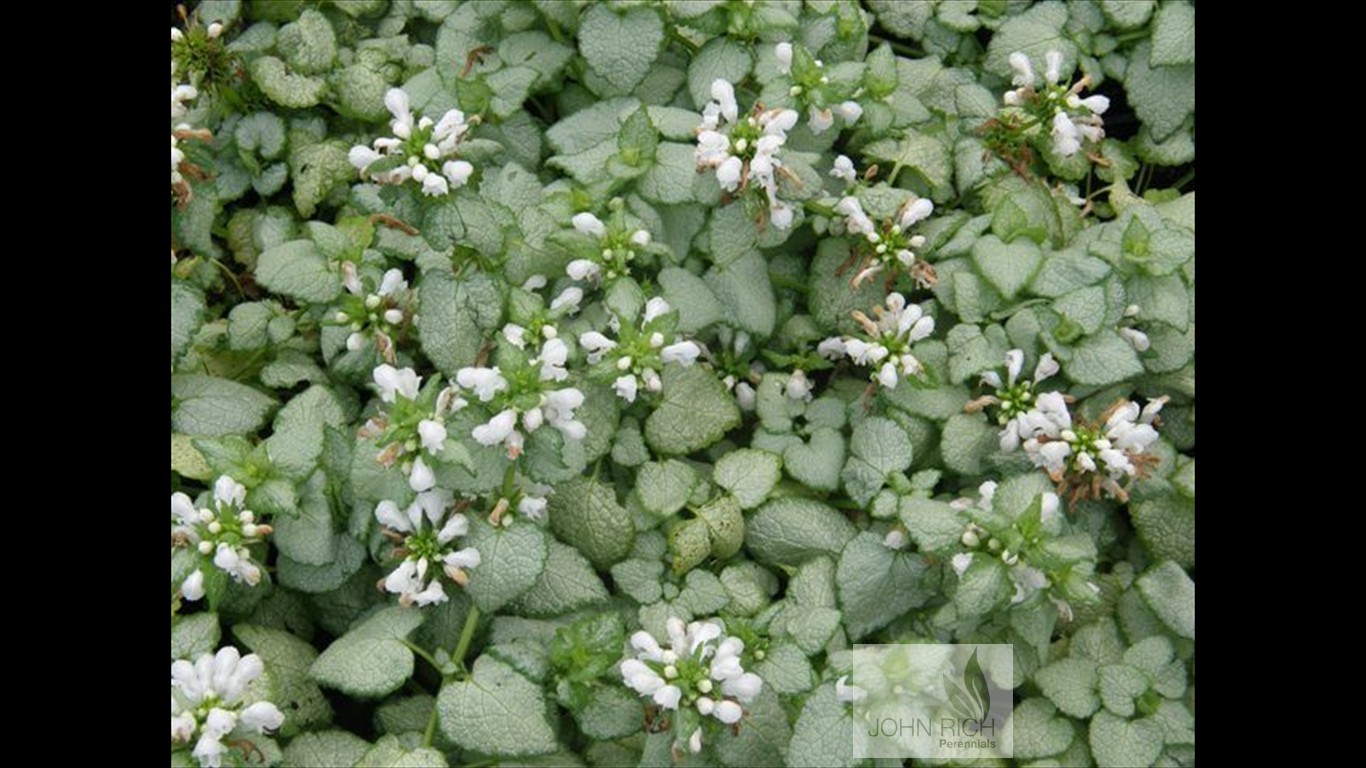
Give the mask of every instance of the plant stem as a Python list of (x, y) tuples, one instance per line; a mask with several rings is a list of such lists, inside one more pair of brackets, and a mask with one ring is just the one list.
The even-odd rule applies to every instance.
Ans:
[(442, 672), (443, 667), (433, 656), (423, 648), (405, 639), (401, 641), (408, 649), (431, 665), (438, 673)]
[(889, 44), (893, 51), (907, 57), (918, 58), (924, 57), (925, 53), (915, 47), (899, 41), (875, 35), (869, 35), (869, 41), (873, 43), (884, 43)]
[(480, 612), (477, 606), (472, 603), (465, 619), (460, 638), (452, 656), (456, 664), (464, 669), (464, 658), (469, 649), (480, 616)]
[(434, 700), (433, 703), (433, 708), (424, 732), (422, 744), (424, 748), (432, 746), (439, 718), (439, 711)]

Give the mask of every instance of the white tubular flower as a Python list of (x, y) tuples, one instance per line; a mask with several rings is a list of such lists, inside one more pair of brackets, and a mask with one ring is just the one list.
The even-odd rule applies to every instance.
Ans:
[(1059, 81), (1061, 77), (1061, 69), (1063, 61), (1063, 57), (1061, 52), (1056, 50), (1048, 50), (1045, 55), (1046, 68), (1044, 77), (1046, 82), (1050, 85), (1056, 85)]
[(393, 366), (386, 363), (379, 366), (373, 371), (373, 379), (380, 392), (381, 399), (388, 403), (394, 403), (397, 395), (401, 395), (408, 400), (417, 400), (421, 380), (411, 368), (397, 369)]
[(856, 101), (849, 100), (841, 103), (836, 107), (836, 111), (844, 122), (846, 126), (855, 124), (861, 117), (863, 113), (863, 107)]
[(813, 386), (803, 370), (795, 368), (787, 381), (784, 388), (785, 393), (790, 399), (808, 402), (812, 401), (812, 395)]
[(844, 155), (837, 156), (829, 173), (831, 177), (839, 178), (848, 185), (854, 184), (857, 179), (857, 175), (856, 170), (850, 158)]
[(837, 700), (841, 702), (850, 703), (859, 701), (867, 697), (867, 691), (857, 686), (848, 684), (849, 675), (844, 675), (837, 679), (835, 685), (835, 691)]
[(1149, 349), (1151, 345), (1149, 337), (1143, 332), (1131, 327), (1119, 328), (1120, 335), (1138, 352), (1145, 352)]
[(896, 550), (904, 549), (908, 540), (905, 531), (899, 528), (892, 528), (884, 537), (883, 545), (889, 549)]
[(584, 396), (581, 391), (575, 388), (565, 388), (545, 393), (543, 409), (546, 421), (561, 432), (566, 438), (578, 440), (586, 436), (586, 427), (580, 422), (574, 419), (574, 411), (583, 404)]
[(572, 286), (564, 289), (558, 296), (552, 300), (549, 308), (552, 313), (559, 313), (571, 315), (577, 312), (584, 296), (582, 288)]
[(447, 432), (445, 426), (439, 422), (424, 418), (418, 425), (418, 431), (423, 448), (433, 454), (440, 453), (444, 448)]
[(579, 337), (579, 345), (588, 352), (587, 359), (590, 364), (594, 364), (600, 361), (606, 353), (617, 347), (617, 343), (596, 330), (583, 333)]
[(1065, 112), (1058, 112), (1053, 116), (1051, 136), (1054, 148), (1060, 155), (1066, 157), (1075, 154), (1080, 148), (1080, 134), (1076, 126)]
[(613, 383), (613, 389), (616, 394), (629, 403), (635, 402), (638, 386), (638, 379), (633, 375), (628, 374), (617, 378)]
[(1007, 61), (1013, 73), (1012, 84), (1021, 87), (1033, 87), (1036, 80), (1029, 57), (1022, 52), (1017, 51), (1010, 54)]
[(958, 553), (952, 557), (950, 563), (952, 569), (960, 579), (971, 565), (973, 557), (973, 553)]
[(757, 401), (757, 393), (748, 382), (741, 381), (735, 385), (734, 392), (738, 406), (745, 412), (750, 412), (754, 411)]
[(547, 499), (543, 497), (526, 495), (518, 503), (518, 514), (524, 516), (529, 519), (538, 521), (545, 518), (548, 505)]
[(793, 55), (793, 48), (790, 42), (781, 42), (775, 45), (774, 51), (779, 67), (779, 72), (784, 75), (790, 74)]
[(414, 491), (419, 492), (427, 491), (434, 487), (435, 483), (435, 477), (433, 472), (419, 455), (413, 462), (409, 476), (409, 482), (410, 486)]
[(500, 392), (507, 391), (509, 385), (497, 367), (491, 368), (480, 368), (470, 367), (460, 369), (457, 373), (457, 382), (460, 387), (474, 391), (481, 402), (489, 402)]
[(568, 372), (564, 367), (568, 358), (568, 347), (563, 340), (556, 335), (547, 339), (542, 346), (539, 354), (532, 362), (540, 365), (540, 377), (542, 381), (564, 381), (568, 376)]
[(675, 363), (685, 366), (689, 366), (693, 364), (700, 354), (700, 349), (693, 341), (683, 341), (664, 347), (659, 354), (664, 363)]
[(602, 238), (606, 233), (606, 227), (600, 219), (590, 212), (582, 212), (572, 216), (572, 223), (575, 229), (580, 233), (598, 238)]
[(512, 323), (506, 323), (502, 330), (502, 333), (505, 339), (511, 344), (520, 349), (525, 349), (527, 342), (526, 337), (527, 329), (522, 326)]
[(248, 734), (277, 730), (284, 724), (284, 716), (274, 704), (266, 701), (246, 702), (247, 689), (263, 674), (264, 665), (254, 653), (243, 658), (234, 647), (226, 647), (213, 654), (205, 653), (194, 661), (178, 660), (171, 664), (171, 728), (173, 748), (195, 742), (191, 755), (205, 768), (219, 768), (225, 755), (234, 755), (234, 762), (247, 760), (246, 747), (241, 746)]
[(933, 202), (927, 198), (917, 198), (903, 209), (898, 225), (904, 230), (927, 218), (932, 214), (934, 209)]
[(717, 104), (720, 115), (729, 123), (735, 123), (738, 119), (738, 105), (734, 93), (733, 85), (724, 79), (715, 79), (711, 87), (711, 95), (713, 102)]
[(818, 135), (833, 126), (834, 120), (834, 116), (832, 110), (828, 108), (824, 109), (819, 109), (813, 105), (808, 107), (808, 127), (812, 133)]
[(659, 317), (670, 312), (671, 308), (667, 302), (661, 297), (653, 297), (646, 302), (643, 318), (643, 323), (647, 324)]
[[(401, 184), (411, 178), (420, 184), (422, 193), (429, 196), (444, 196), (453, 188), (465, 186), (473, 172), (473, 166), (466, 161), (454, 159), (460, 149), (460, 142), (471, 127), (459, 109), (448, 110), (438, 122), (425, 117), (415, 121), (406, 92), (398, 88), (391, 88), (385, 93), (384, 104), (393, 117), (390, 126), (393, 137), (381, 137), (372, 142), (372, 148), (361, 146), (353, 147), (348, 154), (349, 161), (364, 175), (368, 174), (374, 182), (384, 184)], [(368, 173), (370, 167), (385, 158), (400, 158), (401, 164), (387, 170)]]
[(485, 424), (475, 427), (472, 432), (472, 437), (482, 445), (489, 446), (497, 445), (504, 442), (514, 432), (517, 422), (518, 413), (510, 408), (497, 414)]

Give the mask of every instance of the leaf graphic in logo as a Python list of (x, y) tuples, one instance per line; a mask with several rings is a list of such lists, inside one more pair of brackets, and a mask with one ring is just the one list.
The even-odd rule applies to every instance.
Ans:
[(986, 719), (990, 706), (990, 694), (987, 679), (978, 661), (977, 650), (975, 648), (964, 670), (964, 681), (973, 705), (974, 716), (967, 719), (982, 721)]
[(958, 717), (963, 720), (976, 720), (973, 706), (967, 692), (947, 675), (943, 675), (944, 686), (948, 696), (950, 705)]

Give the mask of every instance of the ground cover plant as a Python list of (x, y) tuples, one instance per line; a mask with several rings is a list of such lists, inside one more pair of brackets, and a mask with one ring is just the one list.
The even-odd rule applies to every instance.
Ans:
[(852, 765), (854, 643), (1012, 643), (1017, 765), (1193, 765), (1195, 422), (1194, 6), (1182, 0), (1035, 2), (1020, 0), (309, 1), (207, 0), (174, 13), (171, 34), (171, 642), (172, 765)]

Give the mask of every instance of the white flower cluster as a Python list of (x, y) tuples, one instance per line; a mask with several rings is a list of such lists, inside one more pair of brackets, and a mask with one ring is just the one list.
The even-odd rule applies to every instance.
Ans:
[(1008, 106), (1026, 107), (1041, 120), (1048, 121), (1053, 147), (1058, 154), (1065, 157), (1073, 155), (1080, 149), (1082, 140), (1098, 142), (1105, 136), (1102, 116), (1109, 108), (1109, 99), (1101, 94), (1082, 98), (1079, 94), (1091, 83), (1088, 75), (1069, 87), (1061, 83), (1063, 56), (1060, 51), (1050, 50), (1045, 55), (1044, 81), (1041, 90), (1035, 90), (1039, 83), (1028, 56), (1021, 52), (1013, 52), (1007, 59), (1013, 73), (1012, 83), (1016, 88), (1004, 93), (1004, 103)]
[(566, 267), (567, 276), (576, 281), (594, 281), (602, 277), (610, 280), (629, 274), (629, 267), (637, 255), (637, 250), (650, 244), (652, 235), (645, 229), (636, 229), (628, 234), (624, 232), (610, 232), (605, 224), (595, 215), (590, 212), (582, 212), (572, 216), (572, 226), (581, 234), (596, 238), (602, 246), (601, 259), (574, 259)]
[[(505, 372), (498, 367), (466, 367), (457, 371), (456, 382), (462, 389), (470, 391), (483, 403), (493, 403), (498, 412), (487, 422), (472, 429), (472, 437), (483, 446), (505, 445), (509, 459), (521, 455), (526, 435), (533, 432), (545, 424), (555, 427), (568, 439), (579, 440), (586, 436), (586, 427), (575, 419), (574, 411), (584, 403), (584, 395), (579, 389), (562, 385), (569, 376), (565, 367), (569, 349), (551, 325), (541, 329), (546, 337), (537, 356), (530, 359), (526, 366), (515, 372)], [(504, 329), (505, 337), (510, 333), (525, 343), (525, 333), (514, 325), (514, 330)], [(536, 403), (527, 408), (524, 395), (537, 394)]]
[(381, 464), (389, 467), (402, 456), (416, 454), (411, 461), (404, 461), (401, 466), (413, 491), (422, 492), (435, 487), (435, 476), (419, 449), (434, 457), (443, 452), (447, 435), (445, 416), (460, 410), (467, 404), (453, 387), (446, 387), (436, 398), (435, 406), (427, 410), (419, 403), (421, 378), (410, 368), (399, 369), (386, 363), (375, 368), (372, 375), (382, 401), (391, 406), (389, 412), (372, 417), (362, 430), (362, 436), (381, 438), (388, 437), (390, 441), (378, 457)]
[(792, 225), (794, 213), (791, 205), (777, 198), (777, 177), (783, 165), (778, 155), (787, 138), (787, 132), (795, 126), (798, 116), (795, 111), (788, 109), (771, 109), (741, 118), (732, 83), (718, 78), (711, 85), (712, 100), (704, 108), (702, 122), (698, 129), (698, 145), (694, 154), (699, 169), (715, 169), (715, 175), (722, 188), (728, 192), (744, 191), (752, 186), (761, 189), (766, 197), (771, 223), (780, 229), (787, 229)]
[[(193, 85), (177, 82), (175, 61), (171, 61), (170, 112), (172, 119), (184, 116), (187, 111), (185, 104), (198, 96), (198, 91)], [(178, 147), (179, 139), (175, 131), (190, 129), (186, 123), (173, 127), (170, 138), (171, 148), (171, 186), (183, 183), (184, 179), (179, 169), (185, 158), (183, 150)], [(172, 39), (174, 42), (181, 33), (178, 29), (172, 27)]]
[(993, 388), (994, 393), (974, 401), (974, 406), (997, 405), (999, 409), (997, 419), (1002, 428), (999, 434), (999, 449), (1006, 452), (1015, 450), (1021, 442), (1032, 436), (1034, 427), (1027, 415), (1035, 408), (1036, 386), (1058, 372), (1059, 366), (1050, 353), (1043, 354), (1036, 365), (1032, 379), (1019, 380), (1024, 362), (1023, 350), (1014, 349), (1007, 352), (1005, 357), (1006, 377), (1004, 382), (997, 371), (988, 371), (981, 376), (982, 383)]
[(391, 88), (385, 93), (384, 104), (393, 116), (391, 123), (392, 137), (377, 138), (373, 143), (373, 148), (362, 145), (353, 147), (348, 154), (352, 165), (378, 183), (399, 185), (410, 179), (419, 183), (423, 193), (429, 196), (443, 196), (466, 183), (473, 172), (473, 166), (467, 161), (455, 159), (460, 149), (461, 141), (471, 126), (462, 111), (452, 108), (436, 122), (425, 116), (415, 121), (406, 92), (399, 88)]
[(1038, 395), (1034, 408), (1016, 418), (1016, 432), (1034, 466), (1045, 469), (1055, 482), (1062, 482), (1070, 473), (1072, 482), (1083, 490), (1089, 485), (1095, 491), (1103, 491), (1120, 500), (1127, 500), (1127, 493), (1119, 482), (1139, 476), (1150, 459), (1145, 450), (1159, 437), (1154, 424), (1168, 397), (1153, 399), (1143, 408), (1127, 400), (1119, 402), (1108, 411), (1099, 425), (1074, 423), (1064, 396), (1054, 391)]
[[(664, 709), (678, 710), (680, 705), (693, 706), (702, 717), (710, 716), (727, 725), (735, 724), (744, 716), (744, 709), (761, 691), (763, 683), (759, 676), (742, 668), (740, 657), (744, 650), (744, 642), (737, 637), (725, 636), (722, 625), (715, 620), (697, 621), (685, 625), (681, 619), (670, 617), (665, 624), (670, 646), (665, 649), (648, 631), (638, 631), (629, 640), (637, 655), (621, 662), (620, 671), (626, 685)], [(702, 744), (700, 727), (688, 737), (690, 752), (699, 752)]]
[[(833, 126), (835, 114), (839, 116), (846, 125), (852, 125), (863, 115), (863, 107), (855, 100), (846, 100), (833, 107), (820, 108), (813, 104), (808, 105), (808, 128), (815, 134), (819, 134)], [(791, 74), (794, 49), (790, 42), (781, 42), (775, 45), (774, 52), (779, 64), (779, 73), (786, 75)], [(790, 96), (800, 97), (810, 89), (795, 84), (789, 91)], [(829, 85), (829, 78), (821, 73), (814, 85)], [(813, 62), (817, 70), (823, 70), (823, 62), (816, 58)]]
[(179, 659), (171, 664), (171, 745), (195, 743), (191, 754), (204, 768), (219, 768), (237, 740), (246, 734), (279, 729), (285, 717), (273, 703), (262, 701), (246, 704), (247, 689), (265, 671), (262, 661), (255, 653), (243, 657), (237, 649), (230, 646), (220, 649), (216, 654), (205, 653), (193, 662)]
[(346, 340), (346, 348), (354, 352), (365, 348), (373, 334), (383, 357), (389, 363), (394, 362), (393, 335), (409, 317), (408, 306), (411, 302), (409, 286), (400, 269), (389, 269), (383, 275), (377, 288), (372, 292), (366, 288), (353, 262), (347, 261), (342, 264), (343, 285), (350, 295), (333, 318), (335, 323), (348, 325), (351, 331)]
[[(213, 564), (239, 582), (253, 586), (260, 582), (261, 568), (252, 561), (248, 545), (257, 543), (272, 532), (271, 526), (257, 523), (255, 514), (244, 507), (246, 489), (231, 477), (221, 476), (215, 481), (213, 497), (214, 508), (196, 509), (190, 497), (180, 491), (171, 495), (171, 541), (173, 547), (194, 547), (203, 558), (212, 555)], [(181, 585), (181, 594), (187, 601), (199, 601), (205, 594), (205, 575), (202, 568), (196, 568)]]
[(468, 582), (467, 570), (480, 565), (480, 553), (474, 547), (456, 548), (455, 539), (469, 534), (469, 520), (464, 514), (452, 510), (453, 496), (443, 489), (433, 489), (418, 494), (414, 502), (402, 511), (394, 501), (381, 501), (375, 508), (376, 519), (391, 532), (391, 537), (402, 542), (393, 554), (402, 560), (383, 582), (384, 590), (399, 595), (400, 604), (425, 606), (444, 602), (448, 599), (437, 571), (438, 565), (452, 581), (462, 586)]
[(659, 323), (655, 321), (674, 311), (663, 298), (655, 297), (646, 302), (639, 330), (624, 328), (615, 316), (610, 318), (609, 325), (617, 336), (615, 340), (598, 331), (589, 331), (580, 335), (579, 343), (587, 352), (588, 363), (595, 365), (606, 359), (612, 360), (612, 367), (619, 375), (613, 380), (613, 388), (617, 395), (628, 402), (634, 402), (641, 386), (653, 393), (661, 392), (662, 382), (659, 372), (664, 364), (673, 363), (685, 366), (693, 365), (702, 351), (695, 342), (688, 340), (676, 340), (671, 324)]
[(910, 197), (893, 220), (882, 225), (876, 224), (864, 211), (858, 198), (851, 195), (842, 198), (836, 205), (836, 212), (845, 217), (843, 223), (846, 232), (861, 237), (865, 242), (862, 248), (866, 253), (852, 282), (855, 289), (863, 282), (890, 268), (898, 268), (914, 272), (916, 268), (917, 251), (925, 246), (927, 240), (922, 234), (911, 235), (909, 231), (912, 226), (928, 218), (934, 211), (933, 202), (927, 198)]
[(895, 389), (901, 377), (920, 375), (925, 368), (912, 352), (912, 345), (933, 333), (935, 325), (933, 317), (926, 316), (918, 305), (908, 305), (901, 293), (890, 293), (885, 300), (885, 307), (876, 307), (873, 311), (877, 318), (876, 322), (857, 310), (852, 315), (864, 329), (867, 338), (849, 336), (827, 338), (818, 345), (817, 352), (828, 359), (836, 359), (846, 356), (857, 365), (875, 368), (871, 378), (888, 389)]

